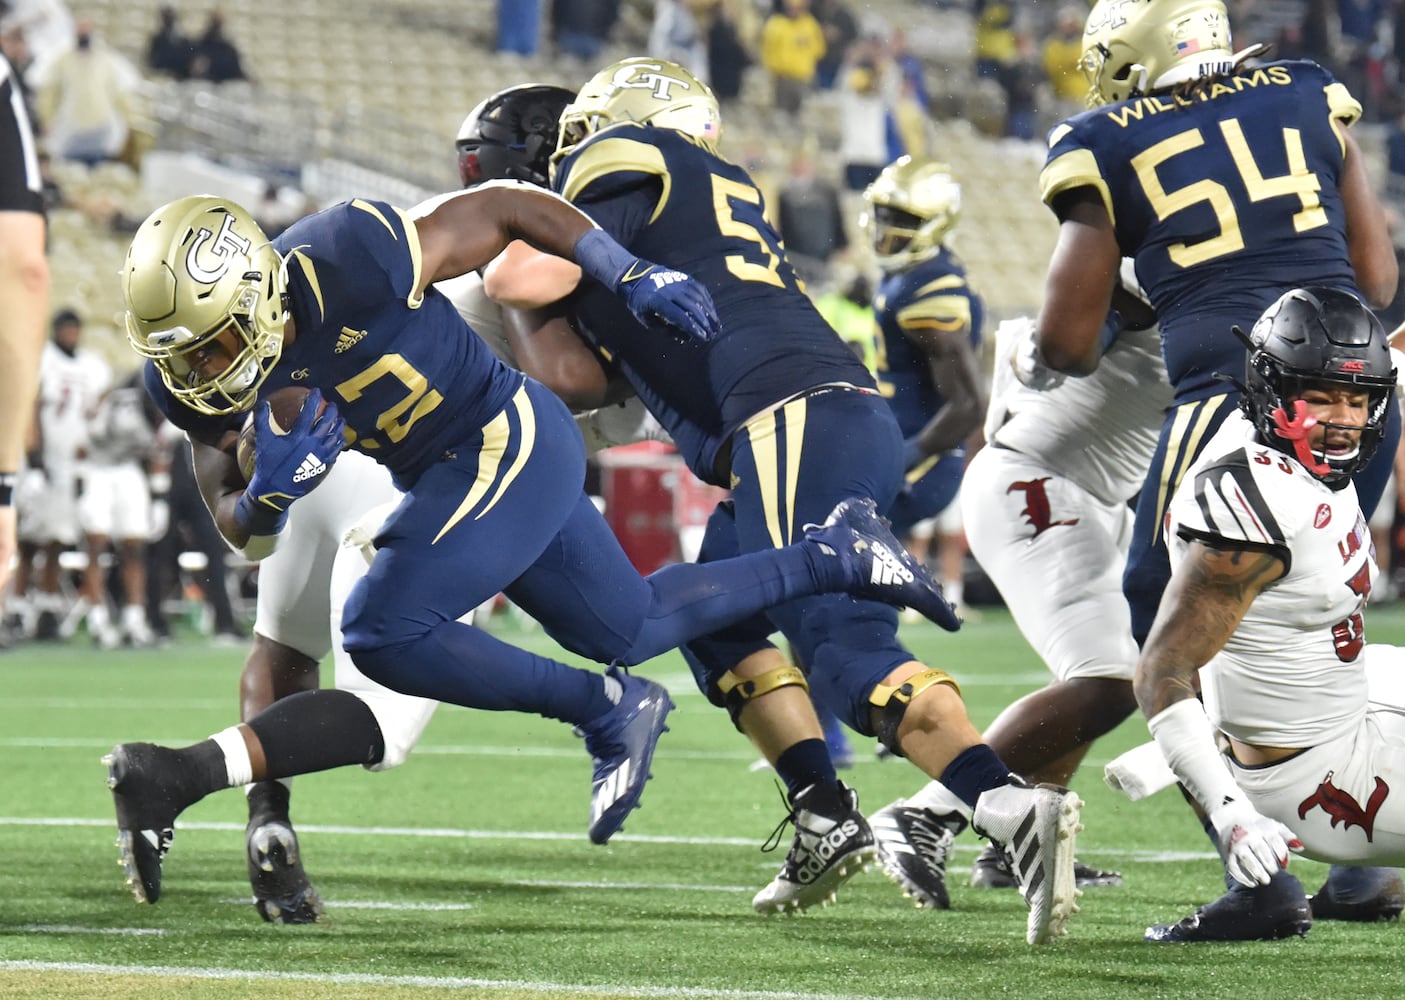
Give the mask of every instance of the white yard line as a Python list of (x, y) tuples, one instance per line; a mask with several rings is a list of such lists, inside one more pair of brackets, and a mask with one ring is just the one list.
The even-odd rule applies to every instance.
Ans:
[[(201, 967), (160, 966), (24, 961), (0, 961), (0, 971), (69, 973), (89, 975), (175, 977), (215, 980), (244, 980), (449, 989), (468, 989), (535, 992), (550, 996), (579, 995), (583, 994), (645, 998), (688, 998), (692, 1000), (880, 1000), (870, 995), (848, 994), (820, 994), (785, 991), (753, 991), (661, 986), (584, 985), (536, 981), (493, 980), (462, 977), (400, 976), (362, 974), (282, 972)], [(898, 1000), (902, 998), (885, 997), (881, 1000)]]

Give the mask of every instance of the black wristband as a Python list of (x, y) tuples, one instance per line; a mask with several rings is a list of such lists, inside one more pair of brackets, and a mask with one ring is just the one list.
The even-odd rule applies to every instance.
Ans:
[(13, 505), (14, 492), (18, 482), (18, 472), (5, 472), (0, 474), (0, 507), (9, 507)]

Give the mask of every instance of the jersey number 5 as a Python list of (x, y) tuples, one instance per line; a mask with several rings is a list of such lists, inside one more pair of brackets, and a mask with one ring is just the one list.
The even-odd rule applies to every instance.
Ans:
[[(1131, 158), (1137, 177), (1158, 218), (1163, 221), (1177, 212), (1207, 201), (1219, 222), (1220, 234), (1193, 244), (1175, 243), (1167, 248), (1171, 261), (1184, 269), (1245, 248), (1233, 198), (1226, 186), (1208, 178), (1168, 191), (1162, 185), (1156, 169), (1172, 158), (1200, 148), (1206, 142), (1200, 129), (1194, 128), (1173, 135)], [(1307, 169), (1300, 130), (1287, 128), (1282, 130), (1289, 172), (1278, 177), (1263, 177), (1237, 119), (1228, 119), (1219, 123), (1220, 131), (1252, 203), (1296, 194), (1302, 207), (1293, 217), (1295, 231), (1300, 233), (1326, 225), (1329, 221), (1318, 197), (1321, 186), (1318, 177)]]
[(719, 229), (722, 235), (741, 239), (755, 246), (764, 260), (763, 264), (754, 263), (741, 254), (728, 254), (725, 259), (729, 272), (741, 280), (761, 282), (783, 288), (787, 285), (780, 273), (779, 245), (773, 246), (760, 229), (737, 215), (739, 209), (745, 213), (760, 216), (760, 193), (753, 187), (712, 174), (712, 187), (714, 203)]

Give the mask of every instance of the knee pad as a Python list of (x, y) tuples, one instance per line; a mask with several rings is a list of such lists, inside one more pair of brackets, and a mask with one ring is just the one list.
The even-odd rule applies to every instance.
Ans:
[(730, 669), (718, 680), (717, 685), (734, 725), (740, 731), (740, 714), (748, 702), (785, 686), (797, 686), (808, 692), (809, 686), (803, 671), (791, 664), (766, 671), (756, 677), (746, 679), (738, 678)]
[(877, 726), (877, 738), (895, 756), (904, 757), (898, 735), (899, 726), (912, 700), (928, 688), (938, 684), (948, 684), (960, 695), (960, 688), (956, 681), (944, 671), (933, 668), (913, 675), (898, 686), (876, 685), (869, 697), (870, 704), (882, 711)]

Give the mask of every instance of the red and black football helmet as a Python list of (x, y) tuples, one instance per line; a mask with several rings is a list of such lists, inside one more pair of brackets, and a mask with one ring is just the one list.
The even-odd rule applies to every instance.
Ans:
[[(1383, 437), (1397, 379), (1386, 332), (1377, 317), (1354, 295), (1338, 289), (1313, 286), (1288, 291), (1266, 310), (1245, 339), (1249, 350), (1242, 407), (1265, 443), (1298, 458), (1307, 468), (1330, 485), (1342, 483), (1370, 460)], [(1314, 454), (1306, 448), (1305, 428), (1293, 405), (1307, 385), (1343, 385), (1369, 394), (1367, 418), (1356, 453), (1338, 458)]]
[(490, 96), (471, 111), (462, 123), (456, 141), (460, 177), (465, 187), (496, 179), (515, 179), (549, 188), (549, 161), (557, 145), (558, 125), (562, 110), (576, 98), (574, 92), (560, 87), (541, 84), (525, 84), (506, 89)]

